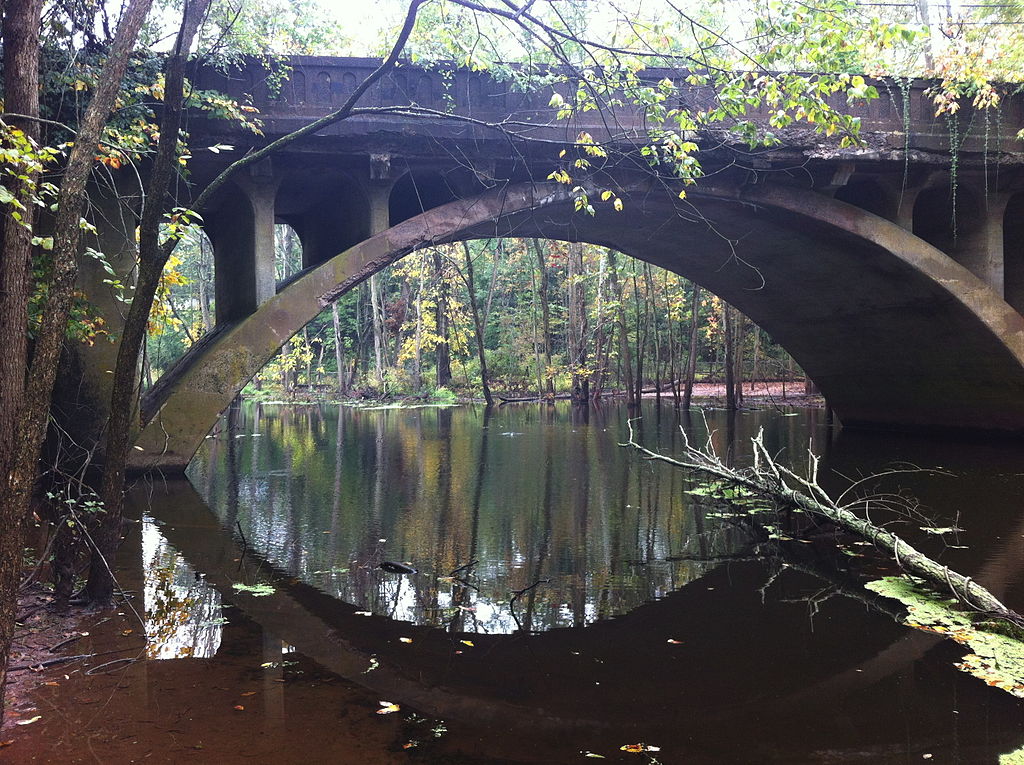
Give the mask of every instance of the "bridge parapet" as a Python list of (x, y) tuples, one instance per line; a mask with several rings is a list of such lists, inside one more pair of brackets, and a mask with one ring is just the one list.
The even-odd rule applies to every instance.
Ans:
[[(535, 137), (564, 137), (581, 129), (606, 139), (610, 122), (616, 131), (643, 131), (646, 126), (640, 110), (627, 106), (615, 108), (613, 121), (606, 113), (590, 112), (575, 116), (571, 125), (556, 120), (549, 102), (556, 89), (567, 98), (566, 85), (550, 85), (531, 92), (518, 91), (513, 85), (488, 74), (455, 67), (425, 68), (405, 63), (372, 87), (360, 101), (360, 106), (374, 108), (412, 105), (492, 123), (515, 121)], [(995, 111), (979, 112), (966, 102), (954, 117), (936, 116), (930, 90), (937, 83), (927, 80), (870, 79), (880, 98), (848, 104), (844, 93), (834, 94), (827, 99), (834, 108), (860, 119), (864, 135), (889, 135), (888, 147), (894, 150), (950, 151), (951, 119), (955, 120), (960, 152), (1021, 152), (1015, 131), (1024, 121), (1024, 99), (1019, 95), (1007, 95)], [(301, 56), (289, 59), (290, 71), (282, 81), (255, 60), (229, 77), (207, 69), (199, 78), (200, 87), (216, 89), (258, 107), (268, 137), (285, 134), (341, 106), (354, 90), (380, 64), (378, 59)], [(691, 108), (712, 104), (714, 97), (711, 87), (688, 84), (686, 70), (650, 69), (642, 72), (642, 79), (654, 83), (667, 78), (677, 86), (673, 105)], [(367, 117), (326, 129), (321, 135), (345, 134), (367, 130)], [(782, 131), (784, 142), (807, 143), (809, 131), (804, 124), (801, 129)], [(408, 134), (435, 129), (427, 119), (416, 124), (405, 118), (401, 129)], [(766, 121), (773, 110), (763, 107), (750, 110), (751, 119)]]

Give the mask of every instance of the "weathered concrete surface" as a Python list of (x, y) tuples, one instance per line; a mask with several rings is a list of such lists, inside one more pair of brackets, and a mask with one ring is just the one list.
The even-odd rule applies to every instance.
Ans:
[(593, 217), (575, 214), (565, 188), (549, 184), (521, 184), (431, 209), (349, 249), (297, 279), (250, 316), (193, 348), (144, 400), (144, 412), (148, 419), (133, 457), (134, 468), (182, 470), (228, 403), (288, 338), (313, 318), (332, 298), (415, 249), (435, 243), (487, 237), (536, 237), (587, 242), (609, 247), (679, 273), (727, 300), (778, 340), (819, 385), (844, 425), (903, 429), (942, 428), (1024, 434), (1024, 319), (985, 283), (937, 249), (893, 223), (851, 205), (805, 190), (781, 186), (744, 185), (717, 189), (705, 184), (691, 194), (692, 204), (679, 202), (674, 191), (655, 182), (638, 182), (625, 193), (625, 211), (603, 210)]

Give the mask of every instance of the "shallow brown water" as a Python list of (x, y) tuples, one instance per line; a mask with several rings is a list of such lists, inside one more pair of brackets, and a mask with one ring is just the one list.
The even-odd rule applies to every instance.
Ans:
[[(127, 540), (121, 576), (150, 638), (136, 661), (96, 669), (109, 655), (49, 673), (39, 695), (40, 720), (0, 755), (26, 762), (583, 763), (589, 751), (615, 763), (992, 762), (1024, 745), (1022, 703), (954, 669), (960, 648), (894, 622), (894, 608), (869, 600), (825, 542), (810, 545), (785, 564), (751, 557), (749, 539), (690, 493), (686, 476), (616, 447), (625, 436), (625, 411), (615, 405), (583, 415), (568, 408), (507, 407), (486, 418), (480, 409), (363, 410), (245, 406), (230, 413), (183, 480), (136, 487), (132, 500), (143, 521)], [(768, 448), (801, 467), (808, 447), (823, 455), (822, 481), (839, 491), (859, 476), (902, 462), (945, 469), (946, 473), (897, 472), (867, 486), (917, 496), (937, 525), (958, 525), (967, 531), (945, 542), (904, 524), (904, 533), (1024, 608), (1024, 524), (1019, 446), (830, 433), (819, 410), (741, 413), (733, 422), (713, 411), (689, 425), (690, 434), (745, 459), (747, 439), (763, 426)], [(140, 623), (124, 608), (124, 616), (99, 626), (76, 652), (142, 645)], [(673, 412), (647, 404), (640, 438), (666, 453), (678, 453), (682, 445)], [(375, 568), (382, 559), (409, 562), (419, 573), (399, 576)], [(620, 747), (643, 742), (661, 751), (633, 755)], [(376, 714), (383, 700), (401, 706), (394, 714)]]

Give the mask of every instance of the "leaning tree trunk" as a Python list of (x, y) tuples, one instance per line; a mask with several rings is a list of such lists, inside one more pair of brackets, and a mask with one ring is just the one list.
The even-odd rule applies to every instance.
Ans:
[(105, 510), (92, 535), (94, 545), (85, 595), (92, 604), (107, 605), (112, 601), (114, 580), (112, 569), (120, 539), (125, 471), (137, 411), (138, 363), (145, 340), (150, 313), (165, 265), (174, 247), (175, 241), (160, 242), (160, 227), (169, 205), (168, 191), (177, 166), (178, 139), (183, 118), (185, 68), (189, 50), (211, 0), (191, 0), (185, 4), (181, 25), (174, 48), (165, 65), (165, 94), (159, 142), (147, 185), (139, 229), (140, 250), (137, 280), (121, 337), (113, 379), (100, 494)]
[[(811, 454), (811, 475), (805, 478), (776, 462), (763, 442), (763, 432), (753, 439), (754, 455), (753, 467), (748, 470), (736, 469), (723, 464), (714, 453), (693, 447), (687, 440), (683, 459), (670, 458), (640, 446), (633, 437), (632, 425), (628, 422), (629, 436), (628, 444), (649, 459), (714, 476), (712, 495), (726, 502), (736, 499), (738, 489), (749, 499), (766, 501), (781, 509), (788, 508), (802, 511), (814, 517), (827, 520), (888, 554), (901, 569), (924, 580), (940, 591), (951, 593), (961, 602), (979, 611), (1011, 621), (1020, 626), (1024, 618), (1007, 607), (986, 589), (972, 580), (926, 556), (900, 537), (834, 502), (817, 482), (817, 458)], [(752, 507), (749, 501), (742, 506), (732, 505), (736, 509)]]

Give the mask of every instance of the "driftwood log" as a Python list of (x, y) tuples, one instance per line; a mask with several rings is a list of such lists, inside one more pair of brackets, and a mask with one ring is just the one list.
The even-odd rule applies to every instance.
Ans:
[[(749, 497), (760, 499), (781, 509), (801, 510), (811, 516), (826, 519), (838, 527), (870, 543), (891, 557), (904, 572), (921, 579), (941, 592), (948, 592), (965, 605), (990, 617), (1001, 618), (1024, 627), (1024, 617), (1008, 608), (988, 590), (971, 579), (932, 559), (895, 534), (874, 524), (851, 510), (849, 506), (836, 503), (819, 485), (817, 479), (818, 458), (811, 453), (811, 475), (804, 477), (778, 463), (765, 449), (762, 432), (752, 439), (754, 458), (753, 467), (745, 469), (733, 468), (724, 464), (708, 446), (704, 448), (693, 447), (684, 431), (685, 457), (679, 460), (649, 450), (635, 441), (632, 420), (628, 420), (629, 441), (621, 446), (635, 448), (645, 459), (661, 462), (714, 477), (723, 488), (740, 489)], [(721, 499), (728, 501), (726, 493), (721, 491)]]

